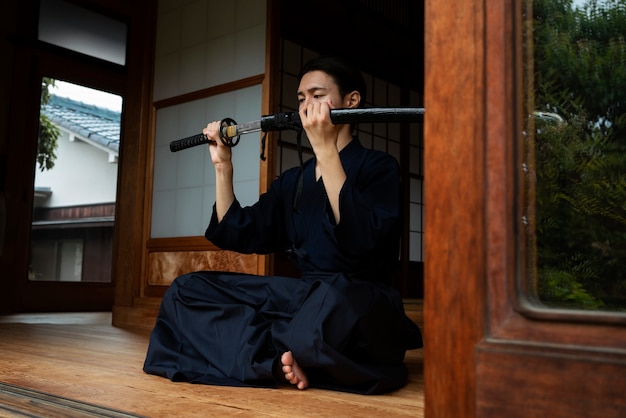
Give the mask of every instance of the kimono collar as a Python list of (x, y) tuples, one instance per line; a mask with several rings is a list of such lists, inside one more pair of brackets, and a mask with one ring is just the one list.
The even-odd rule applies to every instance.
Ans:
[[(304, 165), (302, 160), (301, 137), (302, 131), (300, 130), (297, 134), (297, 138), (298, 152), (300, 163), (300, 171), (298, 177), (297, 187), (292, 207), (294, 212), (298, 212), (298, 205), (300, 196), (302, 191), (303, 183), (303, 177)], [(348, 158), (356, 154), (359, 150), (363, 148), (357, 136), (353, 136), (351, 141), (339, 152), (340, 157), (342, 160)]]

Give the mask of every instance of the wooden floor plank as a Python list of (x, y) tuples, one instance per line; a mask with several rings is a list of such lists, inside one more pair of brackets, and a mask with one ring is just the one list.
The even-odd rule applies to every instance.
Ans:
[(89, 316), (81, 321), (66, 316), (30, 318), (26, 317), (0, 320), (0, 381), (5, 383), (133, 414), (152, 417), (172, 416), (271, 417), (382, 417), (423, 417), (423, 397), (422, 350), (413, 350), (408, 353), (406, 361), (410, 371), (410, 381), (406, 387), (389, 395), (367, 396), (313, 389), (299, 391), (289, 386), (273, 389), (239, 388), (173, 383), (166, 379), (143, 373), (142, 368), (148, 340), (148, 331), (123, 329), (110, 326), (110, 315), (98, 318)]
[(100, 418), (104, 417), (109, 418), (136, 418), (140, 416), (132, 415), (109, 408), (105, 408), (91, 404), (77, 401), (11, 385), (0, 382), (0, 417), (29, 417), (38, 416), (49, 418), (82, 418), (87, 417)]

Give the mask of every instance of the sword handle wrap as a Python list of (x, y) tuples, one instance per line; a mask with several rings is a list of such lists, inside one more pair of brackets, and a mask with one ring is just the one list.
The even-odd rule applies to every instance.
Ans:
[[(220, 123), (220, 128), (218, 134), (223, 144), (229, 147), (233, 147), (238, 144), (240, 137), (237, 133), (236, 126), (236, 122), (230, 118), (225, 118)], [(170, 142), (170, 151), (175, 152), (203, 144), (216, 143), (212, 140), (209, 140), (207, 136), (203, 134), (199, 134)]]
[(196, 146), (213, 142), (216, 142), (210, 140), (203, 134), (198, 134), (192, 136), (177, 140), (171, 141), (169, 146), (171, 152), (175, 152)]

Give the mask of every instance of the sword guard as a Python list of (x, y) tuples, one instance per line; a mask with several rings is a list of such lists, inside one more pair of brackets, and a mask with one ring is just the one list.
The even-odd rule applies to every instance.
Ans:
[[(236, 134), (236, 125), (237, 125), (236, 121), (231, 118), (226, 118), (220, 121), (219, 137), (223, 144), (229, 147), (233, 147), (237, 145), (240, 139), (240, 135)], [(230, 128), (234, 126), (235, 128)]]

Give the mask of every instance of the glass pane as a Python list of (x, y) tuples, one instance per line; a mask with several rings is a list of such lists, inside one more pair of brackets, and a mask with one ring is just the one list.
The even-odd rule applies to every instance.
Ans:
[[(261, 107), (261, 85), (257, 85), (158, 109), (156, 119), (151, 235), (152, 238), (166, 238), (190, 236), (201, 236), (209, 223), (215, 196), (215, 172), (207, 163), (210, 159), (208, 146), (199, 146), (194, 149), (172, 153), (169, 146), (171, 141), (197, 134), (207, 122), (217, 115), (227, 115), (237, 121), (246, 121), (258, 119)], [(253, 204), (258, 198), (258, 191), (260, 167), (259, 149), (260, 135), (256, 141), (251, 137), (240, 142), (233, 153), (233, 162), (237, 168), (233, 180), (238, 199), (244, 205)]]
[(40, 4), (39, 27), (38, 39), (61, 47), (118, 64), (125, 66), (127, 29), (126, 24), (83, 8), (62, 0), (41, 0)]
[(32, 259), (30, 279), (33, 280), (56, 281), (67, 281), (80, 282), (82, 278), (83, 250), (83, 239), (51, 239), (49, 240), (34, 240), (32, 243)]
[(523, 168), (525, 172), (525, 221), (529, 258), (528, 271), (531, 278), (531, 291), (539, 302), (547, 307), (626, 312), (626, 4), (626, 0), (538, 0), (525, 2), (525, 96), (526, 114), (530, 115), (524, 130), (525, 144)]
[(40, 131), (35, 175), (31, 245), (30, 279), (42, 281), (110, 282), (115, 205), (117, 189), (118, 158), (120, 142), (121, 97), (70, 83), (44, 78), (42, 82), (42, 97), (40, 117)]

